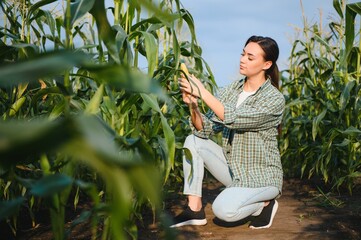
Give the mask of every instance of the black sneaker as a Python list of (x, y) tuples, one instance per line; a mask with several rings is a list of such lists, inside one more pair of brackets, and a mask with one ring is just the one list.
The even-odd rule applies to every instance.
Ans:
[(170, 226), (170, 228), (181, 227), (181, 226), (190, 225), (203, 225), (207, 224), (207, 221), (205, 215), (204, 208), (203, 208), (199, 211), (192, 211), (188, 206), (184, 211), (174, 218), (174, 224)]
[(250, 228), (255, 229), (269, 228), (272, 224), (273, 220), (278, 208), (278, 202), (275, 200), (271, 200), (269, 204), (265, 207), (263, 209), (260, 215), (256, 217), (252, 221), (249, 226)]

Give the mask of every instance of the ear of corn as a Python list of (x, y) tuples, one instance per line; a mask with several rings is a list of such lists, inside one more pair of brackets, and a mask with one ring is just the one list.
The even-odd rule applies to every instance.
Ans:
[(180, 64), (180, 68), (187, 76), (188, 77), (189, 76), (189, 72), (187, 66), (183, 63)]

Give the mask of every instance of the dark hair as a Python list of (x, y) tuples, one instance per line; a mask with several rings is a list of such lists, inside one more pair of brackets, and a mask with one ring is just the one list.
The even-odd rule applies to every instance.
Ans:
[(265, 54), (264, 58), (265, 58), (266, 61), (271, 61), (272, 63), (271, 67), (270, 68), (266, 70), (265, 74), (271, 78), (272, 85), (274, 85), (278, 90), (279, 86), (279, 70), (277, 65), (276, 62), (278, 58), (279, 54), (279, 49), (277, 44), (276, 41), (269, 37), (255, 36), (251, 36), (246, 42), (245, 47), (248, 43), (252, 42), (257, 43), (263, 50)]

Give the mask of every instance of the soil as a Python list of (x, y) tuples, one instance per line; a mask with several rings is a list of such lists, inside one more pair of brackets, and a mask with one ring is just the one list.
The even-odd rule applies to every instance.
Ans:
[[(322, 182), (313, 180), (299, 180), (293, 179), (285, 180), (283, 190), (282, 196), (278, 199), (279, 207), (271, 228), (255, 230), (248, 228), (249, 223), (247, 220), (229, 224), (216, 219), (212, 211), (210, 206), (223, 187), (220, 183), (212, 179), (204, 184), (203, 200), (204, 200), (206, 216), (208, 223), (204, 226), (186, 226), (176, 229), (174, 235), (174, 239), (189, 240), (240, 240), (244, 239), (261, 240), (297, 240), (301, 239), (314, 240), (356, 240), (361, 239), (361, 187), (356, 187), (351, 195), (347, 192), (337, 194), (331, 194), (324, 185), (321, 191)], [(186, 201), (184, 197), (178, 197), (178, 199), (168, 199), (166, 207), (171, 215), (177, 215), (182, 209)], [(165, 233), (157, 230), (151, 223), (147, 229), (143, 229), (140, 239), (144, 240), (151, 239), (163, 239)]]
[[(317, 181), (289, 179), (284, 181), (283, 195), (278, 199), (279, 207), (272, 226), (268, 229), (254, 230), (248, 228), (248, 221), (242, 221), (230, 224), (217, 219), (212, 212), (211, 205), (215, 198), (224, 187), (218, 182), (210, 178), (203, 186), (204, 191), (203, 198), (208, 223), (204, 226), (187, 226), (166, 231), (153, 222), (152, 214), (148, 211), (143, 211), (142, 222), (138, 222), (138, 239), (143, 240), (164, 239), (168, 236), (168, 239), (205, 240), (240, 240), (244, 239), (261, 240), (283, 240), (303, 239), (312, 240), (356, 240), (361, 239), (361, 186), (354, 188), (352, 196), (347, 192), (332, 194), (325, 188), (317, 188), (323, 184)], [(36, 228), (22, 228), (17, 238), (12, 238), (6, 234), (6, 225), (0, 225), (1, 239), (16, 239), (23, 240), (27, 239), (38, 240), (53, 239), (48, 219), (44, 219)], [(165, 200), (165, 210), (168, 214), (162, 215), (169, 218), (179, 213), (186, 202), (185, 197), (177, 193)], [(76, 226), (71, 232), (69, 239), (91, 239), (89, 224), (85, 223)], [(81, 211), (90, 207), (85, 202), (77, 211), (67, 216), (68, 227)]]

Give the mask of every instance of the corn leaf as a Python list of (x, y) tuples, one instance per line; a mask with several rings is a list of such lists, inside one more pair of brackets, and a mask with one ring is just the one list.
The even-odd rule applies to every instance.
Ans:
[[(73, 0), (70, 5), (71, 14), (71, 18), (70, 22), (71, 26), (75, 23), (74, 22), (83, 16), (92, 9), (92, 8), (94, 4), (95, 0)], [(66, 17), (63, 18), (66, 19)]]
[(356, 83), (356, 81), (354, 80), (350, 81), (345, 85), (345, 86), (340, 97), (340, 107), (339, 105), (340, 113), (341, 115), (343, 111), (344, 111), (346, 107), (349, 102), (351, 94), (351, 92), (354, 87)]
[(89, 61), (89, 57), (85, 54), (80, 52), (62, 51), (40, 54), (35, 58), (10, 64), (0, 67), (0, 87), (16, 86), (16, 85), (37, 80), (40, 78), (51, 76), (58, 74), (74, 66), (83, 64), (88, 61)]
[(100, 105), (102, 101), (104, 89), (104, 85), (102, 84), (101, 84), (94, 95), (93, 96), (87, 105), (85, 111), (85, 113), (90, 114), (97, 114), (100, 110)]
[(23, 197), (19, 197), (8, 201), (0, 201), (0, 221), (3, 220), (4, 220), (12, 216), (17, 215), (20, 208), (25, 202), (26, 199)]
[(73, 179), (68, 176), (61, 174), (53, 174), (44, 177), (39, 180), (35, 182), (30, 191), (30, 193), (36, 196), (41, 197), (49, 197), (64, 190), (73, 184)]
[(322, 121), (325, 116), (327, 112), (327, 109), (324, 109), (318, 116), (313, 119), (312, 130), (312, 136), (314, 141), (315, 141), (317, 134), (318, 133), (320, 128), (319, 127), (320, 122)]

